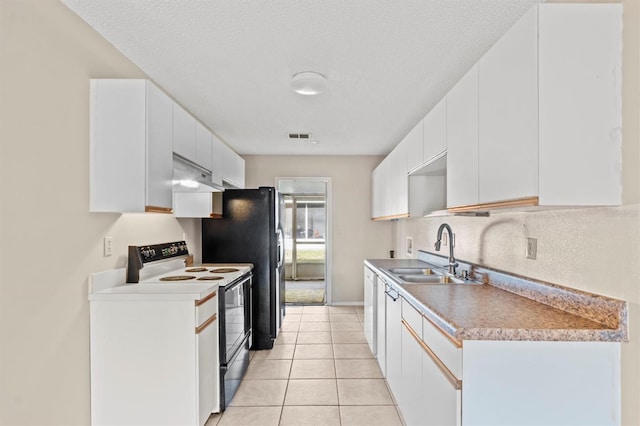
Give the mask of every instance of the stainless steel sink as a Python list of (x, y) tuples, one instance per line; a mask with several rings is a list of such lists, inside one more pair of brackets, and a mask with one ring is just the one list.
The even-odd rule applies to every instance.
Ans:
[(391, 268), (387, 270), (394, 275), (410, 275), (439, 276), (443, 274), (430, 268), (421, 268), (423, 267), (416, 268), (408, 268), (410, 267), (403, 268), (397, 267), (399, 268)]
[(467, 282), (463, 280), (446, 275), (423, 275), (412, 274), (408, 275), (398, 275), (398, 278), (406, 283), (425, 284), (462, 284)]

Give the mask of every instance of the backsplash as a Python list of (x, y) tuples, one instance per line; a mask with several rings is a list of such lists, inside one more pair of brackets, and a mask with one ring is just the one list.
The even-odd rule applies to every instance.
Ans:
[[(530, 212), (492, 212), (491, 217), (471, 217), (453, 216), (399, 220), (393, 224), (393, 248), (398, 258), (415, 257), (416, 250), (420, 249), (434, 252), (437, 229), (441, 223), (449, 223), (455, 235), (455, 257), (466, 261), (561, 285), (622, 299), (635, 299), (640, 278), (640, 270), (636, 267), (640, 254), (640, 241), (631, 236), (640, 235), (640, 205), (636, 205), (608, 208), (588, 208)], [(525, 255), (527, 237), (537, 238), (537, 260), (527, 259)], [(405, 248), (407, 235), (413, 238), (414, 256), (407, 256)], [(448, 255), (449, 246), (443, 245), (439, 254)]]

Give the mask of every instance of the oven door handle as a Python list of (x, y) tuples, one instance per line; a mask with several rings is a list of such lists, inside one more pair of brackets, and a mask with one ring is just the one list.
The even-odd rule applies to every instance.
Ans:
[(233, 289), (251, 279), (252, 275), (253, 274), (249, 274), (243, 276), (239, 278), (234, 282), (224, 287), (224, 292), (229, 291)]

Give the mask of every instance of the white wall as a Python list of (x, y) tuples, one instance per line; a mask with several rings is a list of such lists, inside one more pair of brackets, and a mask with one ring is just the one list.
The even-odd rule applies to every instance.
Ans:
[(246, 187), (275, 186), (275, 177), (331, 177), (331, 210), (329, 219), (331, 223), (331, 263), (332, 303), (363, 302), (363, 261), (367, 258), (379, 258), (388, 257), (391, 246), (391, 224), (384, 222), (375, 222), (370, 220), (370, 199), (371, 187), (370, 176), (373, 169), (378, 165), (382, 158), (377, 156), (244, 156), (246, 163)]
[[(625, 300), (630, 308), (629, 324), (630, 341), (622, 344), (622, 365), (623, 425), (640, 425), (640, 326), (640, 191), (640, 35), (640, 3), (635, 0), (624, 1), (623, 135), (623, 206), (610, 208), (593, 208), (523, 213), (497, 213), (488, 218), (449, 217), (402, 220), (395, 223), (393, 232), (394, 244), (399, 254), (404, 254), (406, 236), (413, 236), (415, 248), (433, 251), (438, 226), (444, 222), (450, 224), (456, 236), (455, 254), (457, 258), (526, 276)], [(525, 237), (537, 238), (538, 260), (525, 259)], [(442, 247), (441, 253), (447, 255), (449, 247)]]
[[(0, 425), (88, 425), (90, 420), (89, 353), (89, 325), (87, 293), (87, 280), (90, 273), (125, 266), (127, 245), (179, 240), (185, 232), (190, 245), (200, 248), (200, 220), (177, 220), (169, 215), (140, 214), (136, 215), (92, 214), (88, 212), (89, 200), (89, 79), (102, 77), (145, 78), (143, 73), (58, 1), (2, 0), (0, 4), (0, 226)], [(113, 235), (114, 255), (102, 257), (102, 240), (105, 235)]]

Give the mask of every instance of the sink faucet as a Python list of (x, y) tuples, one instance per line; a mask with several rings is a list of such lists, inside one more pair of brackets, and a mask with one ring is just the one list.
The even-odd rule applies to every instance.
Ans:
[(449, 273), (455, 276), (455, 269), (458, 265), (455, 259), (454, 254), (454, 236), (450, 226), (444, 223), (440, 225), (437, 234), (437, 240), (435, 243), (435, 250), (440, 252), (442, 233), (445, 228), (448, 232), (449, 240), (449, 248), (450, 250), (448, 262)]

